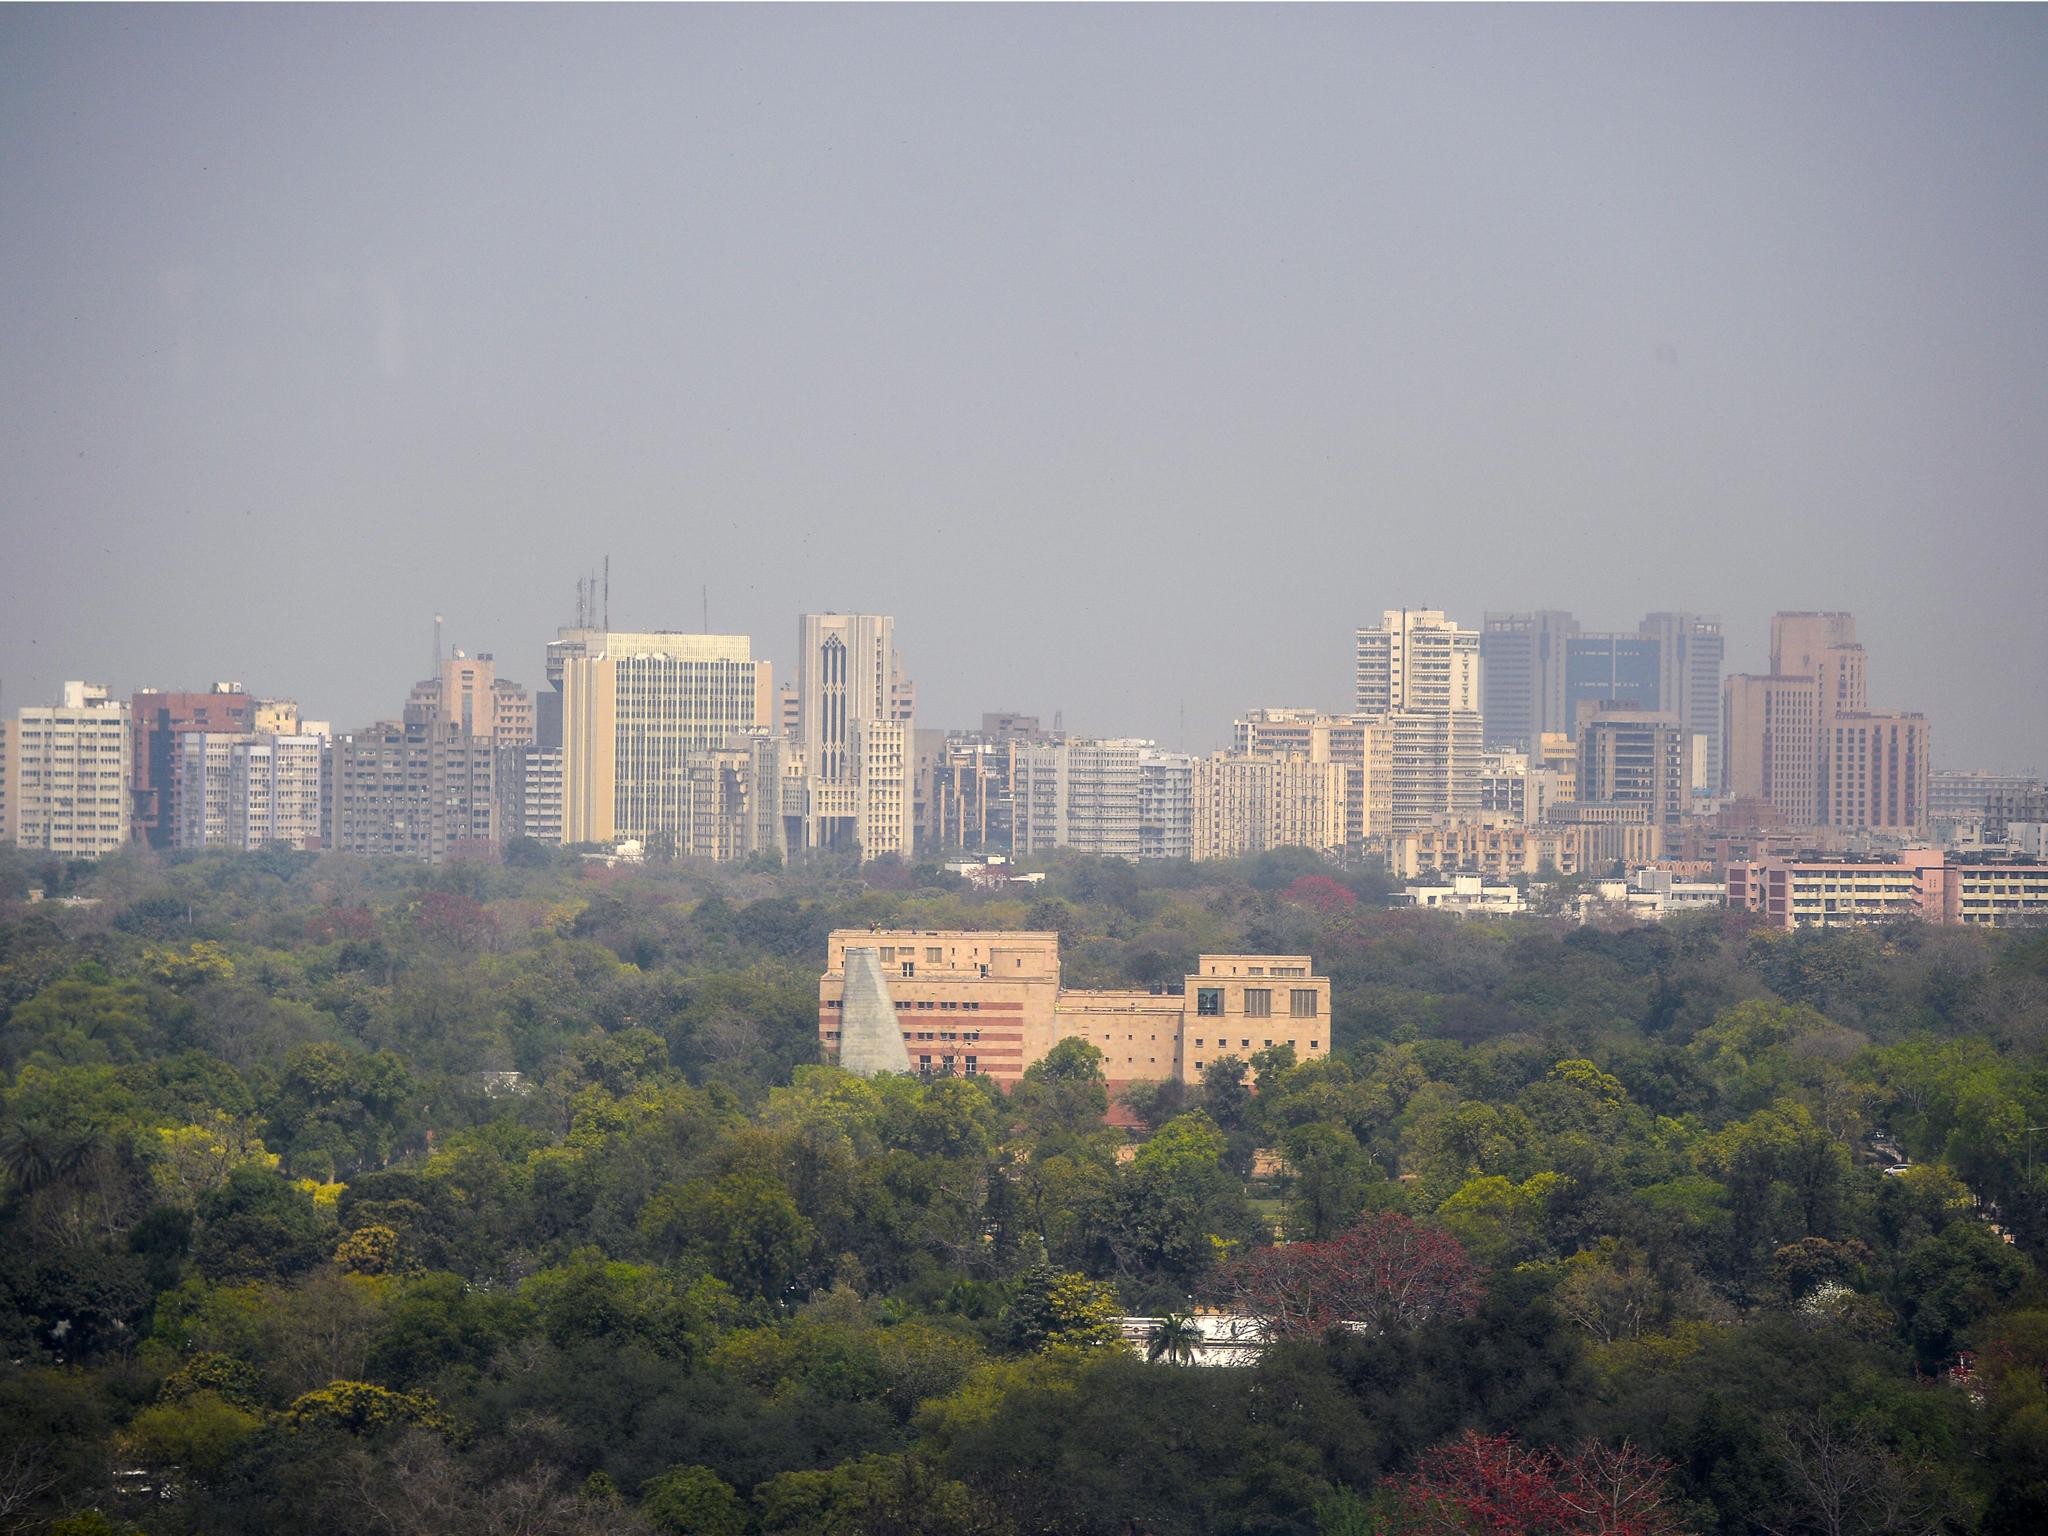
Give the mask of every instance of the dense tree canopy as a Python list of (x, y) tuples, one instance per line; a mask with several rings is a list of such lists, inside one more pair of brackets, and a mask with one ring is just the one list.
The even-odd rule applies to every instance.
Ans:
[[(437, 870), (301, 854), (124, 856), (71, 868), (0, 861), (0, 1531), (349, 1532), (1079, 1533), (1489, 1531), (2034, 1531), (2048, 1521), (2048, 960), (2048, 937), (1918, 928), (1786, 934), (1715, 915), (1617, 932), (1384, 911), (1382, 882), (1290, 853), (1234, 865), (1140, 867), (1059, 857), (1027, 900), (973, 890), (930, 866), (608, 870), (537, 845)], [(1308, 951), (1334, 980), (1333, 1054), (1212, 1062), (1200, 1084), (1140, 1088), (1112, 1107), (1094, 1047), (1064, 1041), (1008, 1096), (977, 1080), (855, 1079), (816, 1061), (816, 978), (832, 927), (1056, 928), (1075, 985), (1177, 986), (1200, 952)], [(1253, 1367), (1199, 1369), (1202, 1311), (1222, 1305), (1265, 1318), (1271, 1342)], [(28, 885), (94, 904), (26, 903)]]

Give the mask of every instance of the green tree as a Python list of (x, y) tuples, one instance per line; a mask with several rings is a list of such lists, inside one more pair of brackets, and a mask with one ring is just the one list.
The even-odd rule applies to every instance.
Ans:
[(1090, 1351), (1115, 1347), (1121, 1340), (1119, 1321), (1121, 1314), (1113, 1288), (1074, 1272), (1059, 1272), (1041, 1264), (1022, 1276), (1002, 1324), (1011, 1346), (1024, 1350), (1048, 1351), (1061, 1350)]
[(747, 1525), (746, 1511), (735, 1491), (710, 1468), (702, 1465), (677, 1465), (648, 1482), (642, 1491), (640, 1509), (658, 1530), (676, 1536), (743, 1536)]
[(201, 1198), (195, 1256), (203, 1272), (213, 1279), (275, 1279), (299, 1273), (324, 1259), (330, 1249), (329, 1226), (320, 1214), (312, 1197), (275, 1173), (261, 1167), (245, 1165), (232, 1171), (223, 1185)]

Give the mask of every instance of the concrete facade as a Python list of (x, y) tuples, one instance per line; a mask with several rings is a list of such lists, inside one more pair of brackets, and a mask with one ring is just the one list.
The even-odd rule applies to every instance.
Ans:
[(903, 673), (894, 646), (893, 618), (874, 614), (805, 614), (799, 620), (796, 671), (796, 741), (810, 781), (803, 844), (814, 849), (858, 845), (864, 858), (912, 853), (912, 743), (915, 690)]
[(775, 701), (769, 663), (753, 659), (746, 636), (581, 631), (561, 636), (550, 648), (550, 667), (560, 665), (563, 762), (563, 837), (567, 843), (609, 843), (621, 838), (672, 839), (682, 834), (686, 810), (683, 771), (690, 754), (722, 749), (734, 734), (769, 730)]
[(489, 741), (446, 727), (385, 722), (334, 738), (331, 748), (331, 845), (336, 851), (360, 855), (407, 857), (437, 864), (470, 849), (482, 849), (497, 841), (496, 750)]
[(302, 849), (318, 849), (323, 843), (322, 783), (326, 742), (320, 735), (304, 734), (183, 732), (177, 736), (170, 828), (172, 848), (254, 851), (277, 844)]
[(256, 721), (260, 708), (237, 682), (217, 682), (207, 691), (138, 690), (130, 698), (131, 742), (131, 834), (134, 840), (162, 849), (173, 845), (173, 810), (178, 738), (189, 731), (229, 734), (252, 731), (296, 735), (296, 718), (284, 729)]
[(1300, 847), (1328, 855), (1341, 854), (1346, 846), (1348, 771), (1342, 764), (1293, 756), (1219, 753), (1192, 761), (1192, 857), (1197, 860), (1245, 857), (1285, 847)]
[(0, 744), (0, 782), (6, 787), (0, 828), (14, 844), (65, 858), (93, 859), (118, 850), (131, 839), (130, 705), (112, 699), (104, 685), (66, 681), (59, 704), (19, 709)]
[(1578, 803), (1642, 805), (1648, 822), (1668, 828), (1677, 826), (1690, 814), (1693, 796), (1700, 783), (1701, 742), (1672, 714), (1651, 711), (1605, 709), (1588, 716), (1579, 736)]
[(1064, 1037), (1079, 1037), (1103, 1050), (1105, 1073), (1114, 1089), (1142, 1081), (1198, 1082), (1205, 1067), (1226, 1054), (1243, 1058), (1282, 1042), (1294, 1045), (1298, 1060), (1318, 1059), (1330, 1051), (1330, 987), (1305, 955), (1203, 955), (1179, 991), (1064, 989), (1057, 933), (840, 929), (831, 934), (819, 992), (820, 1045), (827, 1059), (837, 1059), (851, 1029), (858, 1036), (872, 1029), (872, 1019), (853, 1030), (846, 1013), (871, 1007), (858, 973), (871, 963), (879, 968), (911, 1069), (925, 1075), (984, 1075), (1008, 1087)]
[(1480, 632), (1460, 627), (1439, 609), (1385, 610), (1380, 625), (1355, 631), (1355, 709), (1357, 714), (1374, 718), (1400, 711), (1438, 712), (1467, 711), (1476, 715), (1480, 709)]

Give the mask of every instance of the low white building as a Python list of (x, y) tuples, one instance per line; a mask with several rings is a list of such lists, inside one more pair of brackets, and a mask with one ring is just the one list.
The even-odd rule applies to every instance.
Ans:
[[(1171, 1352), (1160, 1354), (1158, 1363), (1216, 1367), (1240, 1367), (1256, 1365), (1269, 1345), (1262, 1321), (1247, 1314), (1199, 1312), (1189, 1318), (1196, 1333), (1187, 1359), (1176, 1359)], [(1120, 1331), (1127, 1345), (1142, 1359), (1151, 1359), (1154, 1338), (1165, 1320), (1157, 1317), (1127, 1316), (1119, 1319)]]
[(1479, 874), (1458, 873), (1441, 882), (1428, 884), (1412, 884), (1406, 887), (1400, 899), (1406, 906), (1453, 912), (1463, 915), (1517, 915), (1527, 910), (1523, 892), (1515, 885), (1489, 883)]

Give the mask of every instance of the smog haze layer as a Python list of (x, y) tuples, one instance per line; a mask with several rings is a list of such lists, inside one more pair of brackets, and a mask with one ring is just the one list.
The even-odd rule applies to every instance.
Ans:
[(233, 676), (347, 729), (393, 714), (429, 660), (433, 624), (537, 686), (541, 643), (573, 614), (576, 576), (610, 553), (615, 625), (743, 632), (780, 660), (805, 609), (892, 612), (926, 725), (969, 724), (985, 709), (1062, 710), (1069, 729), (1211, 748), (1247, 706), (1349, 703), (1350, 630), (1388, 607), (1570, 608), (1588, 628), (1631, 628), (1646, 610), (1692, 608), (1724, 619), (1730, 671), (1760, 670), (1774, 609), (1851, 609), (1870, 653), (1873, 704), (1927, 711), (1942, 766), (2048, 767), (2048, 719), (2029, 667), (2047, 653), (2048, 485), (2048, 17), (2041, 10), (689, 9), (26, 9), (0, 14), (0, 386), (5, 388), (0, 670), (7, 708), (53, 696), (65, 677), (178, 688)]

